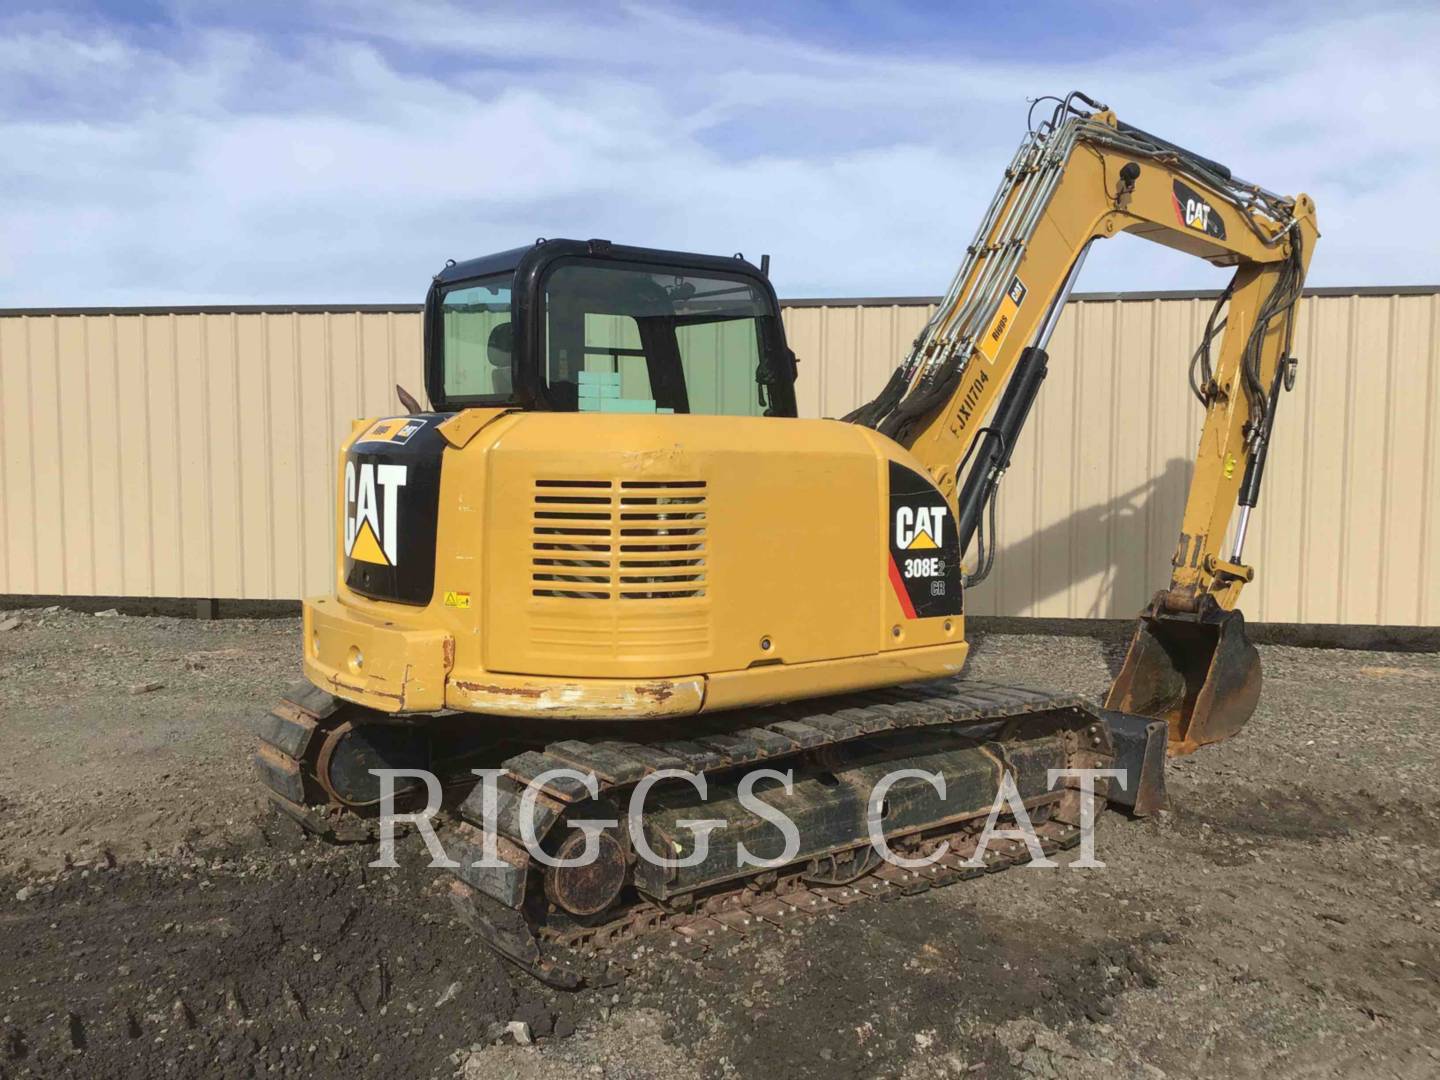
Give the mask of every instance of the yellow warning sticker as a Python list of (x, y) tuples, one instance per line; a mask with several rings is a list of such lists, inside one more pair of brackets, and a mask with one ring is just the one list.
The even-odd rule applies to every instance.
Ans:
[(996, 361), (999, 351), (1008, 335), (1027, 293), (1027, 288), (1017, 275), (1012, 280), (989, 327), (977, 344), (978, 351), (992, 364)]
[(451, 590), (444, 593), (444, 605), (450, 607), (464, 609), (470, 608), (471, 604), (471, 598), (469, 592)]

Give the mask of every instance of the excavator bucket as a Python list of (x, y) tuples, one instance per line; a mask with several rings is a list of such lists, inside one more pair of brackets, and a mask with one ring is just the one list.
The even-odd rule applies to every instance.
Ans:
[(1176, 611), (1168, 607), (1163, 591), (1140, 615), (1125, 661), (1109, 692), (1105, 707), (1167, 722), (1170, 756), (1187, 754), (1205, 744), (1221, 741), (1237, 733), (1251, 717), (1260, 696), (1262, 677), (1258, 652), (1246, 635), (1243, 615), (1238, 611), (1225, 611), (1206, 594), (1194, 612)]

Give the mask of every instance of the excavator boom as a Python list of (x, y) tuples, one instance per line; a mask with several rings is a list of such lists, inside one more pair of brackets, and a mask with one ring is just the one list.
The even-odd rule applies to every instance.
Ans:
[[(1256, 504), (1281, 388), (1293, 385), (1295, 361), (1290, 354), (1295, 309), (1317, 233), (1313, 202), (1305, 195), (1285, 199), (1235, 177), (1229, 168), (1118, 120), (1110, 110), (1074, 93), (1023, 140), (945, 297), (880, 395), (848, 418), (894, 437), (924, 463), (937, 486), (955, 501), (962, 551), (978, 534), (978, 565), (966, 584), (981, 581), (994, 557), (994, 531), (983, 526), (1049, 363), (1046, 347), (1092, 243), (1126, 232), (1234, 269), (1195, 355), (1190, 382), (1206, 413), (1169, 582), (1142, 614), (1127, 660), (1108, 697), (1111, 707), (1168, 721), (1174, 753), (1226, 737), (1240, 728), (1256, 706), (1260, 682), (1258, 655), (1246, 639), (1237, 597), (1255, 572), (1241, 561), (1250, 511)], [(1230, 551), (1222, 549), (1236, 515)]]

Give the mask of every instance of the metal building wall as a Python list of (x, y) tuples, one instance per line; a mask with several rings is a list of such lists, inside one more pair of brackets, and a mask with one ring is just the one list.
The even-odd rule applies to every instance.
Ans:
[(33, 315), (0, 317), (0, 439), (3, 443), (0, 593), (258, 598), (292, 598), (329, 589), (335, 521), (334, 452), (355, 417), (395, 411), (394, 383), (420, 386), (420, 318), (415, 312)]
[[(125, 595), (287, 599), (329, 590), (335, 521), (333, 453), (355, 417), (392, 411), (394, 383), (420, 387), (420, 318), (414, 309), (0, 313), (0, 594)], [(1435, 289), (1324, 291), (1303, 301), (1296, 349), (1303, 361), (1296, 393), (1286, 400), (1247, 554), (1259, 571), (1242, 604), (1252, 620), (1440, 626), (1440, 547), (1436, 534), (1440, 487), (1440, 297)], [(1209, 297), (1077, 296), (1052, 340), (1050, 373), (999, 498), (1001, 546), (992, 578), (966, 598), (971, 613), (1065, 617), (1130, 617), (1166, 579), (1201, 414), (1186, 385), (1186, 364), (1211, 306)], [(801, 415), (841, 415), (877, 390), (929, 314), (925, 300), (793, 302), (784, 315), (800, 362)]]

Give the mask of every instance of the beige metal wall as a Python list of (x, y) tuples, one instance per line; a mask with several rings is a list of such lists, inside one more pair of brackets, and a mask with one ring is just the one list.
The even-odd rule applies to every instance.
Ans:
[[(334, 526), (333, 451), (354, 418), (394, 410), (393, 384), (420, 388), (420, 326), (414, 310), (344, 312), (0, 314), (0, 594), (40, 594), (290, 598), (329, 590)], [(1242, 604), (1252, 620), (1440, 626), (1440, 547), (1436, 534), (1440, 487), (1440, 296), (1428, 291), (1311, 296), (1303, 302), (1296, 350), (1302, 361), (1298, 391), (1285, 400), (1264, 494), (1246, 554), (1259, 571)], [(1186, 363), (1209, 310), (1209, 299), (1109, 297), (1072, 301), (1052, 342), (1051, 372), (1000, 496), (1001, 549), (992, 578), (966, 598), (971, 613), (1065, 617), (1129, 617), (1166, 578), (1201, 414), (1186, 385)], [(841, 415), (877, 390), (928, 315), (925, 303), (902, 301), (789, 305), (785, 323), (801, 364), (801, 415)]]

